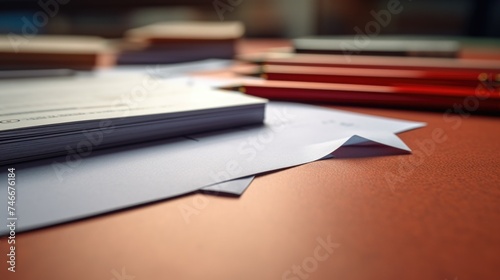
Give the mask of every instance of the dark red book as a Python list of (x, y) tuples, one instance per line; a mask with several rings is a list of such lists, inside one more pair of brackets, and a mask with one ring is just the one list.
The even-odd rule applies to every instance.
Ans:
[(500, 66), (499, 61), (491, 61), (467, 59), (441, 58), (393, 57), (367, 56), (322, 55), (312, 54), (298, 54), (286, 53), (272, 54), (261, 54), (240, 56), (239, 59), (244, 61), (266, 65), (308, 66), (319, 67), (356, 68), (375, 69), (419, 70), (448, 71), (465, 71), (488, 72), (500, 72)]

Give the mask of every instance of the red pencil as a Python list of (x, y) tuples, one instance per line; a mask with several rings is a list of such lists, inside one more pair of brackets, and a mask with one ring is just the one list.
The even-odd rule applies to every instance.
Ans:
[(496, 72), (480, 72), (471, 70), (467, 71), (407, 70), (383, 69), (349, 68), (325, 67), (299, 66), (265, 65), (256, 71), (239, 72), (239, 74), (258, 76), (268, 80), (297, 81), (325, 83), (335, 83), (352, 84), (375, 85), (393, 86), (404, 85), (442, 85), (468, 87), (476, 87), (481, 83), (486, 83), (492, 80), (496, 77), (500, 77), (500, 71)]
[(469, 111), (500, 114), (500, 90), (486, 87), (468, 88), (437, 86), (384, 86), (337, 84), (281, 81), (248, 81), (242, 85), (223, 89), (236, 90), (252, 95), (270, 99), (310, 102), (327, 102), (333, 104), (360, 105), (390, 107), (398, 107), (441, 110), (452, 109), (456, 106), (466, 106), (471, 107)]

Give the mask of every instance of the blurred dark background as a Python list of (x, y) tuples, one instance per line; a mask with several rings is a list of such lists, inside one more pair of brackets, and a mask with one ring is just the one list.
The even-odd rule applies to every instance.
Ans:
[[(370, 11), (377, 12), (387, 8), (387, 3), (392, 0), (215, 0), (75, 0), (0, 0), (0, 33), (21, 33), (24, 24), (23, 17), (33, 22), (38, 20), (40, 27), (36, 29), (39, 34), (58, 34), (97, 35), (110, 38), (121, 37), (127, 29), (161, 21), (186, 20), (201, 20), (226, 21), (239, 20), (244, 22), (247, 30), (246, 37), (283, 37), (288, 38), (309, 35), (322, 35), (355, 34), (354, 27), (362, 28), (374, 18)], [(400, 0), (403, 11), (397, 15), (393, 15), (389, 24), (381, 30), (381, 34), (436, 35), (449, 35), (485, 37), (500, 37), (500, 0)], [(40, 11), (49, 16), (45, 19)], [(221, 17), (221, 11), (216, 8), (225, 9)]]

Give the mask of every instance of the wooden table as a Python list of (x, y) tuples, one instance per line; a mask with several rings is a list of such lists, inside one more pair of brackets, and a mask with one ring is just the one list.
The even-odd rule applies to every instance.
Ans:
[(431, 280), (500, 279), (500, 119), (486, 116), (446, 115), (442, 113), (341, 107), (356, 112), (427, 122), (428, 127), (401, 134), (401, 138), (415, 151), (413, 155), (325, 160), (260, 176), (240, 198), (195, 194), (68, 224), (20, 234), (16, 236), (17, 273), (8, 273), (6, 237), (0, 240), (1, 279), (117, 279), (177, 279), (406, 279)]

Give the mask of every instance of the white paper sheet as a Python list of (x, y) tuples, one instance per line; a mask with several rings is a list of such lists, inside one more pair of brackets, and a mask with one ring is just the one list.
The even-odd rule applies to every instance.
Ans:
[[(94, 152), (90, 157), (79, 160), (64, 157), (4, 167), (0, 174), (0, 178), (7, 178), (6, 167), (15, 167), (17, 176), (17, 232), (56, 224), (186, 194), (217, 183), (302, 164), (323, 158), (345, 144), (359, 143), (368, 140), (408, 151), (408, 147), (393, 134), (424, 126), (422, 123), (375, 117), (292, 103), (271, 102), (267, 108), (266, 125), (189, 136)], [(7, 187), (5, 183), (0, 186), (0, 192), (7, 194)], [(0, 208), (6, 209), (6, 200), (0, 200)], [(0, 228), (0, 234), (7, 234), (7, 228)], [(3, 211), (0, 218), (6, 220), (7, 214)]]
[(209, 186), (204, 187), (199, 190), (206, 194), (215, 195), (224, 195), (237, 196), (241, 196), (250, 185), (255, 177), (256, 176), (249, 176), (224, 182)]

